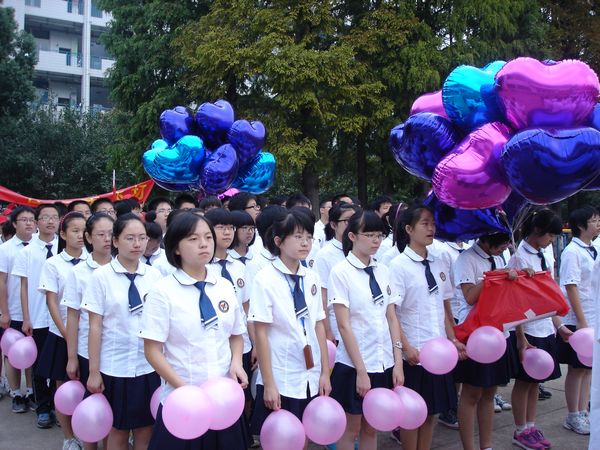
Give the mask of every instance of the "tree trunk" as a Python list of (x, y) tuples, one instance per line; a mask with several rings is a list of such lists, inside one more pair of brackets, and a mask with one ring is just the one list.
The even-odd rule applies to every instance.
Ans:
[(357, 186), (358, 191), (357, 194), (363, 208), (367, 206), (367, 166), (366, 155), (365, 140), (363, 135), (358, 135), (356, 142), (356, 154)]
[(319, 207), (319, 181), (316, 168), (314, 163), (314, 159), (307, 162), (302, 171), (302, 179), (303, 193), (310, 199), (312, 206), (313, 213), (318, 217)]

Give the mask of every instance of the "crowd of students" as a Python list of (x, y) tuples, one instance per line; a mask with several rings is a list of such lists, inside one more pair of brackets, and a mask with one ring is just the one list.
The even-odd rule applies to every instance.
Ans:
[[(353, 197), (343, 194), (321, 201), (317, 221), (308, 198), (301, 193), (268, 199), (241, 192), (223, 201), (211, 196), (200, 201), (183, 193), (173, 202), (165, 197), (152, 200), (144, 212), (135, 200), (82, 202), (13, 208), (0, 251), (0, 329), (12, 328), (34, 337), (39, 357), (31, 369), (18, 371), (3, 356), (2, 392), (10, 397), (13, 413), (35, 411), (37, 428), (51, 428), (57, 421), (64, 436), (63, 450), (94, 449), (99, 445), (80, 442), (73, 432), (69, 418), (53, 410), (53, 391), (65, 381), (78, 378), (90, 393), (104, 393), (114, 413), (113, 427), (103, 447), (110, 449), (202, 449), (239, 450), (257, 446), (262, 424), (271, 411), (284, 408), (301, 419), (306, 405), (317, 395), (331, 395), (347, 413), (347, 427), (336, 449), (377, 449), (377, 433), (362, 416), (362, 400), (370, 388), (404, 385), (418, 392), (427, 403), (428, 419), (416, 430), (395, 429), (393, 436), (407, 449), (430, 449), (436, 422), (458, 429), (464, 449), (492, 449), (493, 411), (512, 409), (495, 391), (515, 379), (511, 399), (515, 428), (508, 440), (522, 449), (546, 449), (552, 446), (536, 423), (537, 401), (549, 395), (539, 383), (562, 377), (559, 363), (568, 364), (564, 391), (568, 412), (563, 427), (598, 440), (600, 429), (591, 425), (589, 404), (592, 369), (581, 363), (567, 341), (576, 328), (598, 327), (596, 309), (600, 298), (599, 211), (590, 205), (571, 212), (568, 221), (573, 237), (560, 256), (559, 282), (571, 309), (567, 316), (539, 319), (505, 331), (506, 352), (496, 363), (482, 364), (467, 358), (465, 345), (454, 336), (454, 325), (463, 322), (481, 295), (485, 271), (505, 269), (508, 280), (517, 277), (516, 270), (555, 272), (554, 240), (563, 230), (562, 220), (548, 208), (529, 208), (521, 218), (516, 249), (507, 233), (484, 235), (469, 243), (436, 241), (433, 211), (421, 204), (407, 205), (382, 195), (363, 209)], [(197, 385), (215, 376), (233, 376), (246, 391), (246, 408), (237, 422), (227, 430), (210, 431), (193, 441), (180, 440), (167, 431), (161, 405), (173, 390), (188, 383)], [(419, 352), (429, 339), (445, 337), (456, 346), (460, 361), (452, 373), (434, 376), (419, 364)], [(532, 379), (520, 363), (524, 350), (535, 347), (547, 350), (555, 361), (554, 371), (546, 380)], [(149, 409), (150, 397), (161, 383), (163, 388), (156, 421)], [(337, 344), (335, 367), (329, 367), (326, 339)], [(600, 399), (593, 391), (592, 411)], [(478, 443), (474, 439), (476, 421), (479, 429)]]

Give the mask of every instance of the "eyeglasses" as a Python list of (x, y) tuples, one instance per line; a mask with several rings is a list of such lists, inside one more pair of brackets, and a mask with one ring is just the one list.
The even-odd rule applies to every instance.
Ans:
[(35, 223), (35, 219), (33, 218), (20, 218), (16, 220), (17, 222), (26, 223)]
[(38, 221), (42, 222), (59, 221), (59, 216), (57, 215), (53, 216), (49, 216), (43, 215), (45, 216), (40, 216), (38, 219)]
[(349, 219), (341, 219), (339, 220), (335, 221), (338, 223), (348, 223)]
[(245, 207), (244, 209), (251, 209), (260, 210), (261, 208), (259, 204), (253, 204), (255, 205), (250, 205)]
[(364, 236), (368, 239), (373, 240), (382, 240), (383, 238), (383, 234), (381, 233), (357, 233), (360, 235)]
[(291, 236), (292, 239), (299, 243), (308, 242), (306, 243), (311, 243), (315, 240), (314, 239), (311, 235), (306, 236), (298, 234), (296, 234)]
[(256, 228), (253, 226), (242, 226), (237, 229), (242, 231), (254, 233)]
[(105, 213), (108, 214), (112, 216), (115, 215), (115, 211), (114, 209), (102, 208), (103, 209), (99, 209), (95, 212)]
[(171, 213), (172, 211), (172, 209), (170, 208), (159, 208), (161, 209), (157, 209), (156, 212), (158, 214), (167, 214), (167, 215)]
[(132, 244), (135, 242), (143, 243), (147, 241), (148, 241), (148, 236), (135, 236), (129, 235), (124, 238), (124, 239), (128, 244)]
[(227, 231), (228, 232), (233, 232), (235, 231), (235, 227), (232, 225), (217, 225), (213, 227), (215, 228), (213, 229), (223, 232)]

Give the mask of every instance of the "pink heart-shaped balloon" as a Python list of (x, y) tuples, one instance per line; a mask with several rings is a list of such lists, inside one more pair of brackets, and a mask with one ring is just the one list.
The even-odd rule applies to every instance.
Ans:
[(428, 112), (436, 114), (441, 116), (445, 118), (448, 118), (446, 111), (445, 111), (442, 99), (442, 89), (434, 92), (424, 94), (417, 98), (411, 106), (410, 115), (422, 112)]
[(434, 192), (440, 201), (455, 208), (468, 209), (488, 208), (500, 205), (507, 199), (511, 192), (511, 188), (506, 180), (500, 160), (502, 149), (510, 137), (511, 131), (507, 126), (499, 122), (491, 122), (475, 130), (468, 135), (457, 145), (455, 149), (442, 159), (435, 169), (432, 180)]
[(518, 130), (534, 127), (552, 127), (563, 128), (577, 126), (584, 123), (597, 103), (600, 90), (600, 85), (597, 74), (585, 63), (577, 60), (567, 60), (549, 63), (523, 57), (509, 61), (496, 75), (497, 95), (503, 107), (508, 123)]

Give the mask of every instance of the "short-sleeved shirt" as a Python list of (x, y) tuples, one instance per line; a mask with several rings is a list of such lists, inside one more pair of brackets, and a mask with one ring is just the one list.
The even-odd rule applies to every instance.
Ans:
[(0, 272), (7, 274), (7, 295), (8, 311), (12, 320), (19, 321), (23, 320), (20, 296), (20, 286), (21, 282), (19, 277), (12, 274), (12, 270), (17, 253), (24, 249), (29, 242), (22, 241), (15, 234), (12, 238), (0, 245)]
[[(291, 277), (292, 273), (279, 258), (275, 259), (258, 273), (252, 284), (250, 307), (248, 317), (249, 321), (269, 324), (267, 333), (270, 349), (272, 370), (276, 385), (281, 395), (292, 398), (303, 399), (307, 398), (307, 383), (311, 396), (317, 395), (321, 370), (320, 350), (315, 329), (316, 323), (325, 318), (321, 294), (321, 288), (318, 275), (310, 269), (300, 265), (297, 274), (302, 277), (301, 285), (309, 314), (303, 319), (296, 317), (292, 295), (295, 284)], [(311, 348), (315, 367), (307, 370), (304, 355), (304, 348), (308, 344)], [(263, 384), (261, 372), (256, 379), (258, 384)]]
[[(332, 305), (339, 304), (348, 307), (350, 325), (367, 371), (371, 373), (380, 373), (394, 365), (393, 348), (386, 316), (386, 312), (391, 300), (391, 292), (388, 269), (371, 258), (368, 266), (373, 268), (373, 273), (383, 295), (381, 301), (374, 301), (370, 285), (370, 276), (365, 270), (365, 265), (351, 251), (344, 260), (333, 267), (330, 274), (328, 284), (328, 304)], [(341, 338), (336, 353), (336, 361), (351, 367), (355, 366)]]
[[(435, 240), (433, 241), (438, 243), (435, 248), (437, 255), (444, 263), (447, 268), (448, 268), (449, 278), (453, 289), (455, 289), (454, 282), (454, 264), (459, 255), (471, 246), (463, 242), (463, 248), (454, 242), (443, 242)], [(459, 305), (456, 296), (453, 295), (451, 299), (450, 298), (452, 312), (454, 317), (458, 318)]]
[(265, 247), (261, 247), (259, 251), (254, 253), (253, 259), (246, 264), (246, 279), (251, 285), (257, 274), (265, 267), (271, 264), (271, 263), (276, 257), (269, 252)]
[(152, 262), (152, 267), (158, 270), (163, 277), (170, 275), (176, 271), (176, 267), (172, 266), (168, 261), (165, 252), (162, 252), (158, 258)]
[(324, 228), (325, 230), (325, 224), (319, 220), (314, 224), (314, 234), (313, 232), (314, 241), (313, 245), (317, 247), (317, 250), (321, 249), (326, 243), (326, 238)]
[[(327, 289), (329, 276), (332, 268), (340, 262), (344, 261), (345, 257), (343, 250), (342, 243), (334, 238), (325, 243), (321, 249), (317, 254), (314, 267), (320, 279), (322, 288)], [(329, 320), (332, 333), (338, 342), (341, 339), (332, 305), (328, 305)]]
[[(241, 335), (246, 331), (240, 307), (231, 284), (228, 280), (216, 276), (214, 271), (207, 271), (205, 290), (219, 319), (217, 327), (206, 329), (202, 326), (199, 304), (200, 290), (194, 285), (197, 281), (179, 268), (175, 273), (162, 279), (154, 285), (147, 297), (140, 326), (139, 337), (163, 343), (163, 351), (166, 359), (177, 374), (188, 384), (200, 385), (209, 378), (227, 375), (231, 362), (231, 353), (229, 339), (231, 335)], [(173, 387), (163, 380), (162, 402), (173, 391)]]

